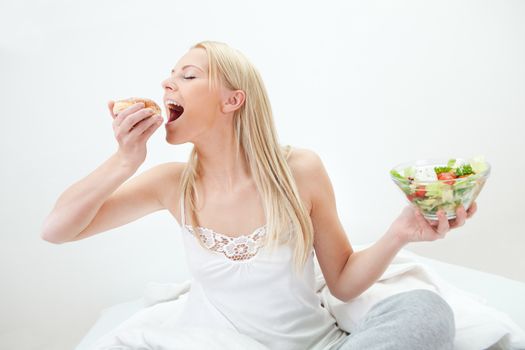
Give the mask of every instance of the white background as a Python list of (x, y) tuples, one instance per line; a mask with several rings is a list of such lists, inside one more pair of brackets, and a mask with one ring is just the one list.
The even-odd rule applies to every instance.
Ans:
[[(174, 282), (188, 277), (177, 224), (167, 211), (158, 212), (125, 226), (72, 244), (54, 245), (40, 239), (41, 225), (60, 194), (69, 186), (89, 174), (117, 150), (106, 101), (138, 95), (161, 101), (161, 82), (190, 46), (202, 40), (220, 40), (242, 51), (260, 71), (269, 93), (281, 143), (315, 150), (324, 161), (336, 193), (339, 216), (352, 243), (357, 244), (378, 240), (405, 205), (404, 197), (389, 178), (389, 168), (399, 163), (420, 158), (485, 156), (492, 166), (492, 173), (478, 200), (479, 212), (461, 228), (451, 231), (443, 241), (410, 244), (406, 248), (425, 256), (482, 270), (525, 282), (524, 232), (523, 224), (525, 189), (522, 176), (525, 166), (525, 122), (525, 1), (405, 1), (318, 2), (172, 1), (158, 2), (112, 1), (2, 1), (0, 7), (1, 172), (0, 319), (0, 348), (71, 350), (106, 307), (141, 296), (147, 281)], [(139, 173), (161, 162), (186, 161), (191, 145), (173, 146), (166, 143), (162, 126), (148, 142), (148, 156)]]

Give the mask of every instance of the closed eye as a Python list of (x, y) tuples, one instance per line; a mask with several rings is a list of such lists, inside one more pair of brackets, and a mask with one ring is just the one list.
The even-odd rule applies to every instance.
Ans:
[(188, 77), (184, 77), (184, 79), (190, 80), (196, 78), (194, 76), (190, 76)]

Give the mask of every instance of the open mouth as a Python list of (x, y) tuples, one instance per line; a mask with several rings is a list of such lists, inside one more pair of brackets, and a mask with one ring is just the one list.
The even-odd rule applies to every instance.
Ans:
[(183, 114), (184, 110), (185, 109), (181, 106), (174, 105), (170, 104), (168, 108), (168, 114), (169, 118), (168, 123), (172, 122), (176, 120)]

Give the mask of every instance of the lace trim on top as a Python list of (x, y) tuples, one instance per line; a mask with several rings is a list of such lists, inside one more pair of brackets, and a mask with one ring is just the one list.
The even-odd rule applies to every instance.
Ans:
[[(247, 260), (255, 256), (262, 245), (262, 239), (266, 234), (266, 225), (265, 225), (255, 230), (251, 235), (242, 235), (238, 237), (232, 237), (218, 233), (210, 229), (203, 227), (197, 227), (198, 231), (198, 237), (208, 249), (224, 254), (229, 260)], [(194, 236), (195, 234), (195, 229), (190, 225), (185, 225)]]

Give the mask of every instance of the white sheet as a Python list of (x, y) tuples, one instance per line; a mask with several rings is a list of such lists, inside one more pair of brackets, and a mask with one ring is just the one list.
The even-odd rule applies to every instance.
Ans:
[[(457, 288), (439, 276), (437, 272), (429, 266), (428, 260), (402, 249), (380, 279), (362, 295), (348, 303), (344, 303), (331, 296), (318, 266), (316, 272), (318, 292), (324, 304), (337, 320), (341, 328), (351, 332), (352, 328), (375, 303), (389, 295), (416, 288), (422, 288), (434, 290), (445, 298), (454, 311), (456, 319), (456, 332), (455, 349), (463, 350), (496, 349), (525, 349), (525, 333), (508, 315), (489, 306), (484, 298)], [(191, 279), (180, 283), (161, 284), (157, 283), (150, 283), (142, 300), (144, 307), (128, 318), (115, 329), (104, 336), (93, 349), (136, 349), (142, 347), (146, 349), (235, 349), (239, 347), (245, 349), (262, 349), (261, 345), (243, 335), (200, 329), (170, 329), (169, 322), (179, 311), (191, 284)], [(362, 249), (366, 246), (356, 246), (355, 250)], [(213, 344), (208, 344), (209, 339), (214, 339)]]

